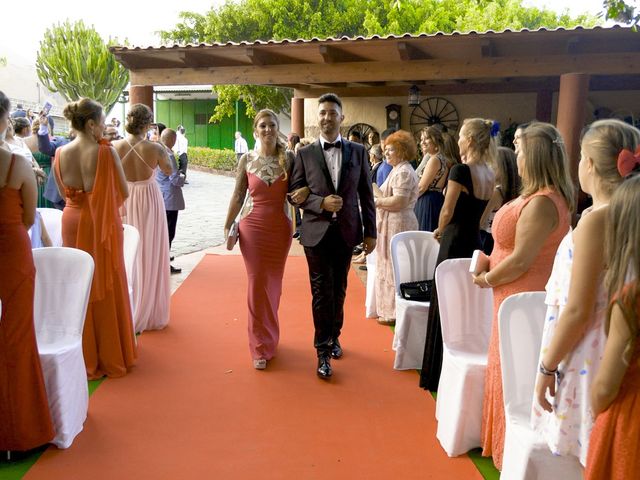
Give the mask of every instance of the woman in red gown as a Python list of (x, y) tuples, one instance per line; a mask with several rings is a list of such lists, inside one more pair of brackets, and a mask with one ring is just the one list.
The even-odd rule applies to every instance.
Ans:
[(8, 98), (0, 91), (0, 213), (0, 299), (2, 303), (2, 315), (0, 321), (0, 451), (25, 451), (49, 442), (55, 435), (49, 409), (36, 341), (33, 314), (35, 271), (27, 229), (34, 223), (37, 195), (36, 180), (30, 165), (25, 158), (10, 153), (4, 142), (4, 137), (8, 124), (10, 105)]
[[(248, 277), (248, 307), (249, 311), (248, 326), (250, 352), (256, 369), (265, 369), (268, 361), (275, 356), (279, 339), (278, 309), (280, 300), (285, 263), (291, 243), (292, 231), (289, 206), (287, 202), (288, 179), (293, 160), (292, 154), (278, 138), (279, 122), (275, 113), (269, 110), (261, 110), (254, 119), (254, 135), (259, 142), (259, 150), (247, 152), (239, 160), (235, 189), (230, 202), (225, 227), (225, 239), (236, 216), (240, 213), (239, 241)], [(293, 203), (304, 201), (309, 192), (306, 187), (291, 193)]]
[(119, 209), (128, 194), (127, 182), (116, 150), (101, 138), (105, 127), (102, 106), (93, 100), (85, 98), (65, 106), (64, 114), (78, 134), (75, 140), (56, 151), (54, 168), (59, 189), (66, 202), (62, 220), (63, 245), (84, 250), (93, 256), (95, 267), (92, 287), (83, 332), (83, 352), (89, 380), (104, 376), (117, 377), (124, 376), (136, 360), (136, 353), (123, 254), (123, 230)]

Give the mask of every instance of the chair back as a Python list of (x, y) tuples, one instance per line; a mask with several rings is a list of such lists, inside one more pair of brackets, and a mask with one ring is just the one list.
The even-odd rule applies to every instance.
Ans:
[(33, 257), (36, 270), (34, 304), (34, 321), (38, 344), (52, 343), (64, 338), (81, 338), (89, 299), (94, 269), (94, 262), (90, 254), (78, 249), (59, 247), (32, 249)]
[(38, 212), (42, 215), (43, 221), (48, 234), (51, 240), (53, 247), (61, 247), (63, 243), (62, 240), (62, 218), (63, 212), (60, 210), (52, 208), (37, 208)]
[(443, 342), (447, 349), (461, 351), (483, 355), (487, 354), (490, 337), (493, 313), (493, 291), (489, 289), (484, 289), (473, 284), (472, 276), (469, 272), (470, 258), (449, 259), (442, 262), (437, 268), (435, 274)]
[(433, 279), (435, 267), (439, 250), (439, 244), (434, 238), (432, 232), (418, 231), (406, 231), (394, 235), (391, 240), (390, 246), (394, 275), (396, 295), (400, 295), (400, 283)]
[(140, 240), (140, 236), (136, 227), (128, 224), (123, 224), (123, 232), (124, 236), (123, 245), (123, 251), (126, 274), (128, 285), (132, 287), (135, 271), (135, 266)]
[(546, 311), (545, 298), (545, 292), (525, 292), (509, 296), (503, 301), (500, 307), (498, 315), (499, 327), (499, 341), (505, 411), (507, 418), (520, 417), (528, 421), (531, 411), (544, 324)]

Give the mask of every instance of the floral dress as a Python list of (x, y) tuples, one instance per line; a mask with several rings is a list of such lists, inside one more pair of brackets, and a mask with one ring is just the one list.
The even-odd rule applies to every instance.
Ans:
[[(603, 355), (606, 338), (604, 330), (604, 323), (607, 307), (607, 296), (602, 277), (599, 282), (594, 309), (583, 337), (573, 350), (558, 366), (558, 381), (553, 402), (553, 413), (545, 412), (534, 399), (532, 410), (532, 427), (541, 433), (553, 453), (557, 455), (573, 455), (579, 458), (582, 465), (586, 465), (589, 438), (593, 425), (590, 401), (590, 388)], [(546, 287), (546, 299), (547, 309), (542, 341), (540, 359), (544, 356), (551, 342), (561, 314), (568, 301), (574, 247), (571, 230), (562, 241), (557, 251), (552, 272)]]
[(377, 309), (378, 315), (386, 319), (395, 319), (395, 283), (390, 248), (390, 241), (395, 234), (406, 231), (418, 230), (418, 223), (414, 211), (418, 190), (418, 178), (412, 166), (406, 161), (394, 167), (381, 188), (383, 197), (400, 196), (409, 198), (409, 202), (405, 208), (399, 211), (391, 211), (377, 208), (377, 236), (376, 279), (375, 286)]

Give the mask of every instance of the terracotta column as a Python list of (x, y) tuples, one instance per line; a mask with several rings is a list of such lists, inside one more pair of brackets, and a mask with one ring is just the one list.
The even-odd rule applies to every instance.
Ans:
[[(571, 73), (560, 76), (560, 84), (558, 104), (557, 127), (563, 137), (571, 167), (571, 172), (576, 186), (578, 186), (578, 164), (580, 160), (580, 134), (585, 124), (586, 116), (586, 102), (589, 89), (589, 74)], [(584, 199), (580, 197), (579, 202)]]
[(549, 90), (540, 90), (537, 92), (536, 103), (536, 119), (543, 122), (551, 123), (552, 104), (553, 92)]
[(140, 103), (147, 105), (153, 111), (154, 107), (153, 102), (153, 86), (135, 85), (131, 85), (129, 92), (129, 100), (131, 105), (135, 104)]
[(291, 131), (298, 134), (301, 138), (305, 136), (304, 121), (304, 98), (294, 97), (291, 101)]

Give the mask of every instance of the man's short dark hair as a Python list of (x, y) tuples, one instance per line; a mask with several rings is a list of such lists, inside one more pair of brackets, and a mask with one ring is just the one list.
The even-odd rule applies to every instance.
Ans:
[(318, 101), (318, 105), (319, 104), (326, 102), (331, 102), (337, 104), (342, 110), (342, 103), (340, 99), (336, 94), (332, 93), (326, 93), (319, 97)]
[(156, 124), (158, 130), (158, 134), (161, 135), (163, 130), (166, 129), (166, 125), (162, 123), (158, 122)]
[(380, 136), (381, 140), (384, 140), (392, 134), (396, 132), (398, 130), (394, 128), (389, 128), (385, 130), (384, 130)]
[(362, 140), (362, 136), (360, 131), (356, 130), (353, 131), (349, 133), (349, 137), (353, 137), (359, 140)]

